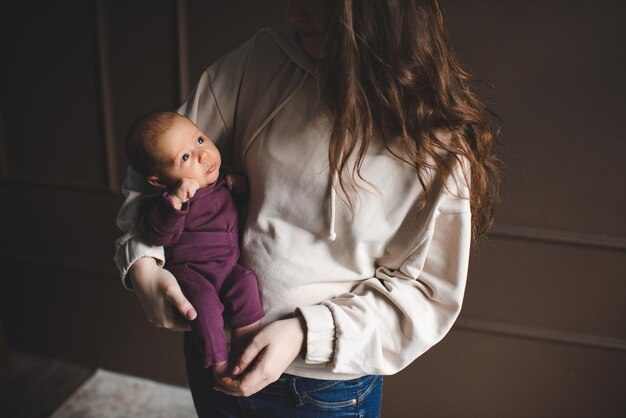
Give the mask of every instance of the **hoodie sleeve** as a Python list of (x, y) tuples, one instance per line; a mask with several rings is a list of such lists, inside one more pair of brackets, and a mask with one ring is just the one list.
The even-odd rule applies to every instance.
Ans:
[(114, 256), (114, 261), (116, 266), (120, 272), (123, 286), (129, 290), (133, 290), (132, 284), (127, 274), (132, 264), (138, 259), (144, 257), (152, 257), (156, 259), (158, 264), (162, 266), (165, 261), (163, 246), (153, 246), (148, 243), (142, 235), (142, 231), (139, 221), (140, 215), (139, 210), (145, 195), (151, 192), (150, 184), (129, 166), (127, 176), (122, 186), (122, 193), (126, 198), (118, 214), (116, 223), (118, 227), (124, 234), (116, 240), (116, 248)]
[[(467, 274), (471, 239), (471, 220), (469, 200), (452, 194), (443, 187), (438, 197), (438, 202), (430, 213), (424, 227), (411, 230), (413, 247), (399, 259), (389, 258), (375, 269), (375, 276), (360, 282), (351, 292), (325, 301), (318, 305), (298, 308), (307, 323), (306, 357), (305, 361), (310, 364), (326, 363), (325, 367), (334, 373), (390, 375), (398, 372), (443, 338), (450, 329), (461, 309)], [(413, 219), (403, 225), (416, 225)], [(396, 248), (389, 248), (388, 252), (398, 252)]]
[[(228, 162), (232, 157), (231, 145), (236, 109), (237, 97), (247, 60), (253, 45), (253, 39), (251, 39), (210, 66), (202, 75), (187, 100), (177, 111), (191, 120), (214, 141), (222, 153), (223, 161)], [(124, 234), (116, 240), (115, 263), (121, 275), (123, 286), (132, 291), (132, 286), (127, 274), (132, 264), (138, 259), (144, 257), (154, 257), (161, 266), (165, 261), (163, 247), (150, 245), (145, 239), (139, 226), (139, 208), (144, 194), (150, 192), (150, 185), (130, 167), (121, 192), (126, 198), (118, 214), (117, 226)]]

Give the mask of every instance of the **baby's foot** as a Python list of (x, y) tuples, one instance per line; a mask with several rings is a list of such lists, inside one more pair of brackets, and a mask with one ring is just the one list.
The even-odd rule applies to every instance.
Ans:
[(228, 366), (228, 362), (224, 361), (212, 365), (211, 367), (216, 381), (218, 381), (223, 377), (227, 375)]

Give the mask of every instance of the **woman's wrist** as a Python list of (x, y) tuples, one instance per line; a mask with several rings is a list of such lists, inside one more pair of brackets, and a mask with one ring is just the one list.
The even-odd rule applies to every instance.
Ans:
[(137, 282), (139, 282), (152, 273), (158, 268), (158, 264), (156, 259), (152, 257), (147, 256), (137, 259), (130, 267), (128, 273), (130, 277), (130, 282), (135, 290), (137, 287)]
[(303, 359), (307, 358), (306, 357), (307, 347), (307, 329), (306, 322), (303, 316), (300, 314), (301, 315), (296, 315), (295, 318), (299, 321), (302, 332), (303, 333), (302, 338), (302, 343), (299, 355)]

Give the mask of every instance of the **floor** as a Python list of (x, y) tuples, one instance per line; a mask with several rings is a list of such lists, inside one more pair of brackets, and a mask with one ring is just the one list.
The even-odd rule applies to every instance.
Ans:
[(71, 394), (94, 373), (95, 369), (75, 365), (52, 359), (41, 358), (36, 356), (13, 352), (9, 352), (7, 373), (1, 376), (0, 391), (0, 418), (47, 418)]

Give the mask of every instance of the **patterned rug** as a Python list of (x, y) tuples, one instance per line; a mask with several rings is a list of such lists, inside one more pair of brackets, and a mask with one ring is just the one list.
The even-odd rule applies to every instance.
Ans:
[(50, 418), (193, 418), (197, 416), (194, 409), (190, 392), (186, 388), (159, 383), (145, 379), (111, 372), (99, 369), (66, 400), (54, 413)]

